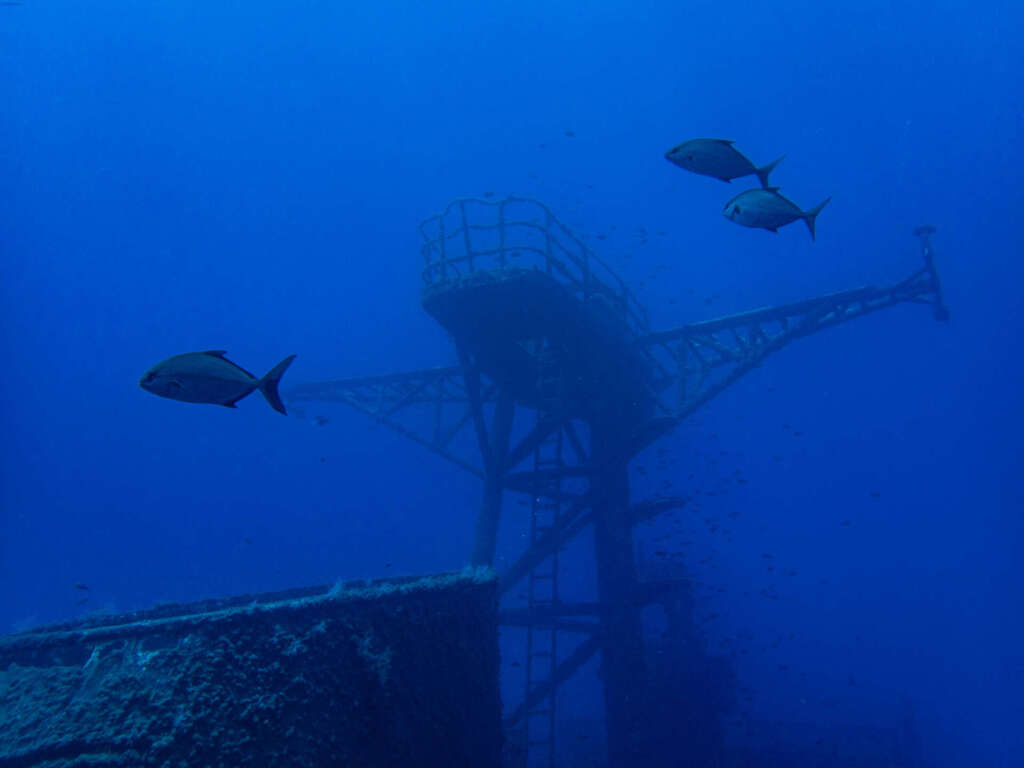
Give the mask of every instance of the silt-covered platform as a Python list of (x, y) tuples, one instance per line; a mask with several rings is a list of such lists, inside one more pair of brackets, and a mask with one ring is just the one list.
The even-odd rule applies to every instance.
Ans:
[(495, 578), (488, 569), (470, 569), (456, 574), (347, 584), (165, 607), (127, 615), (98, 617), (0, 638), (0, 765), (57, 768), (112, 766), (499, 766), (502, 744)]

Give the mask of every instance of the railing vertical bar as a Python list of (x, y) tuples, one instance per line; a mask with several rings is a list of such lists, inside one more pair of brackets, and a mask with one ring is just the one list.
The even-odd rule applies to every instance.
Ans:
[(499, 265), (503, 271), (506, 267), (505, 238), (505, 214), (504, 216), (505, 201), (501, 200), (498, 205), (499, 250)]
[(463, 236), (469, 270), (470, 274), (474, 272), (474, 261), (473, 252), (471, 246), (468, 217), (466, 211), (465, 199), (460, 200), (460, 208), (462, 223)]
[(447, 256), (445, 243), (446, 239), (444, 214), (439, 217), (438, 223), (439, 231), (439, 245), (441, 272), (441, 280), (444, 281), (447, 279)]
[(552, 275), (552, 262), (553, 258), (551, 229), (553, 216), (550, 211), (545, 208), (545, 262), (547, 274)]

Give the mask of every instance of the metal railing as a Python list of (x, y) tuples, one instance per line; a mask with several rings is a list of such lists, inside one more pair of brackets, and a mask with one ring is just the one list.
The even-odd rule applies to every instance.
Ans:
[(419, 227), (424, 240), (422, 248), (425, 264), (422, 275), (425, 288), (460, 280), (477, 273), (504, 270), (539, 270), (558, 280), (584, 302), (599, 295), (616, 309), (632, 334), (638, 337), (650, 332), (647, 311), (621, 278), (543, 204), (529, 198), (511, 197), (494, 201), (463, 197), (452, 201), (443, 212), (424, 220)]

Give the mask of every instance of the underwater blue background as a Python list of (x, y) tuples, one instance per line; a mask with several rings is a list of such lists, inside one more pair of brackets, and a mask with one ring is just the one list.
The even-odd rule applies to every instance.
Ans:
[[(0, 7), (0, 428), (4, 437), (0, 461), (0, 629), (5, 632), (85, 614), (363, 577), (457, 569), (468, 561), (480, 485), (428, 452), (354, 412), (335, 408), (327, 425), (276, 414), (255, 394), (234, 410), (159, 400), (137, 386), (142, 371), (173, 353), (216, 348), (259, 376), (289, 353), (298, 355), (282, 386), (454, 363), (454, 349), (419, 304), (419, 222), (459, 195), (518, 194), (540, 198), (634, 285), (659, 328), (903, 277), (921, 265), (913, 227), (929, 222), (952, 321), (939, 325), (927, 307), (901, 305), (796, 343), (753, 372), (665, 442), (680, 463), (637, 480), (636, 495), (667, 478), (681, 494), (740, 469), (750, 482), (684, 519), (697, 542), (688, 564), (699, 580), (727, 589), (699, 599), (710, 648), (742, 638), (752, 651), (735, 659), (738, 682), (754, 692), (736, 718), (862, 723), (913, 701), (929, 766), (1024, 765), (1022, 523), (1022, 186), (1024, 115), (1024, 9), (1012, 2), (535, 2), (30, 2)], [(736, 227), (720, 215), (723, 202), (750, 184), (697, 177), (665, 162), (664, 150), (695, 135), (727, 137), (758, 164), (788, 154), (771, 178), (805, 208), (832, 194), (813, 244), (801, 223), (772, 233)], [(698, 518), (736, 513), (728, 539)], [(522, 548), (516, 536), (503, 535), (499, 555), (511, 561)], [(583, 557), (568, 564), (590, 580)], [(524, 508), (505, 506), (509, 526)]]

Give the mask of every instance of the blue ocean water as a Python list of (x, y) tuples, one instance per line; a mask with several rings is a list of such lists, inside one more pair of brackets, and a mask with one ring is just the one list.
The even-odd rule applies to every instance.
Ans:
[[(1021, 191), (1024, 51), (1017, 34), (1024, 12), (1012, 2), (620, 2), (138, 3), (25, 2), (0, 4), (0, 317), (2, 321), (0, 627), (5, 632), (101, 612), (354, 578), (458, 570), (469, 558), (480, 483), (354, 411), (334, 407), (327, 424), (279, 416), (255, 394), (234, 410), (160, 400), (138, 388), (141, 372), (173, 353), (216, 348), (258, 376), (294, 352), (284, 386), (454, 363), (452, 344), (420, 305), (420, 222), (458, 196), (525, 195), (541, 200), (628, 279), (659, 329), (907, 276), (922, 263), (912, 228), (928, 222), (952, 320), (937, 324), (927, 307), (901, 305), (796, 342), (716, 399), (663, 443), (680, 461), (634, 479), (636, 493), (667, 480), (685, 494), (739, 471), (748, 481), (684, 517), (694, 542), (686, 564), (707, 589), (697, 600), (707, 646), (732, 660), (740, 694), (726, 715), (728, 738), (743, 740), (743, 722), (874, 723), (912, 706), (927, 766), (1022, 766), (1022, 495), (1020, 462), (1022, 341)], [(737, 227), (720, 215), (723, 203), (746, 186), (689, 174), (664, 161), (665, 149), (697, 135), (729, 138), (758, 164), (787, 154), (771, 178), (805, 208), (831, 195), (813, 244), (800, 222), (774, 233)], [(565, 693), (562, 711), (598, 718), (593, 698)], [(583, 555), (566, 563), (581, 592), (594, 587)], [(516, 559), (522, 542), (504, 534), (498, 564)]]

